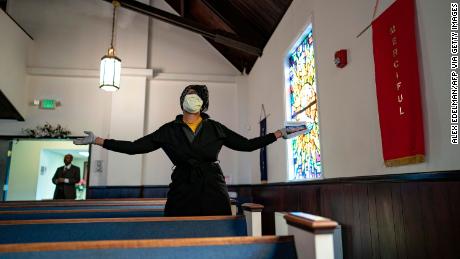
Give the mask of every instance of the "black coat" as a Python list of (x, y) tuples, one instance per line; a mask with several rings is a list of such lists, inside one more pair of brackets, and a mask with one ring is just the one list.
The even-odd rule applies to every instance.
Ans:
[(172, 181), (168, 194), (165, 210), (165, 216), (188, 216), (211, 215), (230, 215), (231, 213), (229, 197), (223, 174), (218, 163), (218, 155), (222, 146), (239, 151), (252, 151), (277, 141), (273, 133), (260, 137), (248, 139), (232, 131), (217, 121), (211, 120), (207, 114), (202, 113), (203, 120), (192, 141), (187, 136), (186, 130), (190, 130), (182, 120), (182, 115), (178, 115), (174, 121), (165, 124), (156, 131), (135, 141), (105, 140), (104, 147), (110, 150), (128, 154), (139, 154), (153, 151), (162, 148), (175, 166), (171, 177)]
[[(75, 199), (76, 195), (75, 184), (80, 181), (80, 168), (76, 166), (71, 165), (70, 169), (64, 171), (64, 166), (57, 168), (56, 172), (51, 181), (57, 186), (54, 193), (54, 199)], [(57, 178), (65, 178), (70, 181), (67, 183), (57, 183)]]

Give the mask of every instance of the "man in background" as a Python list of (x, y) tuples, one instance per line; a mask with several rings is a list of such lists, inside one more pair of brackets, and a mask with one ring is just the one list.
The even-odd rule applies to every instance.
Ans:
[(54, 199), (75, 199), (76, 195), (75, 184), (80, 181), (80, 168), (71, 164), (74, 157), (70, 154), (64, 155), (64, 162), (65, 166), (57, 168), (56, 172), (52, 179), (52, 181), (56, 186), (54, 195)]

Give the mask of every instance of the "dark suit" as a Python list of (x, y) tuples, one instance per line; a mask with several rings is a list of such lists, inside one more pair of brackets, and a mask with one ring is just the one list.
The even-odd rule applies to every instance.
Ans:
[[(56, 187), (54, 195), (54, 199), (75, 199), (76, 195), (75, 184), (80, 181), (80, 168), (76, 166), (71, 165), (70, 169), (67, 169), (63, 166), (57, 169), (55, 174), (52, 179), (52, 180)], [(57, 183), (57, 178), (63, 178), (68, 179), (68, 183)]]

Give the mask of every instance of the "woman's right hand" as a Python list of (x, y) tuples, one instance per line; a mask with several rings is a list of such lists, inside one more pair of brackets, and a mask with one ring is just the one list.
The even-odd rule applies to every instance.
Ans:
[(95, 142), (96, 145), (103, 146), (104, 142), (104, 139), (99, 137), (96, 137)]

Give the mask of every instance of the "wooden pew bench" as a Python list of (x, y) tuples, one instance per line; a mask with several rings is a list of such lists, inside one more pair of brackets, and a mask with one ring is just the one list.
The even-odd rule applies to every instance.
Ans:
[[(164, 216), (164, 206), (167, 199), (148, 199), (145, 201), (138, 200), (132, 201), (119, 201), (111, 200), (107, 201), (103, 200), (97, 201), (69, 201), (61, 202), (57, 201), (39, 202), (23, 202), (4, 204), (0, 204), (0, 221), (5, 220), (61, 219), (80, 218), (104, 218), (127, 217), (155, 217)], [(236, 208), (236, 203), (232, 200), (232, 212), (237, 213)]]
[[(52, 210), (79, 210), (102, 209), (164, 209), (167, 200), (155, 198), (156, 199), (111, 199), (89, 200), (78, 201), (74, 200), (64, 201), (60, 200), (44, 201), (29, 201), (7, 202), (0, 202), (0, 215), (3, 211), (8, 213), (14, 211), (21, 211)], [(237, 204), (236, 200), (231, 199), (232, 215), (237, 215)]]
[(293, 237), (289, 236), (276, 237), (274, 236), (265, 236), (263, 237), (234, 237), (212, 238), (165, 239), (153, 240), (103, 241), (70, 242), (54, 243), (19, 244), (7, 245), (0, 245), (0, 258), (13, 258), (17, 259), (34, 258), (47, 258), (51, 259), (58, 258), (185, 258), (189, 259), (200, 258), (217, 258), (221, 259), (232, 258), (244, 259), (255, 258), (282, 258), (284, 259), (297, 258)]
[(54, 208), (58, 209), (75, 208), (86, 208), (90, 207), (103, 208), (114, 208), (142, 206), (160, 206), (164, 207), (166, 203), (166, 199), (102, 199), (98, 200), (63, 200), (41, 201), (20, 201), (4, 202), (0, 202), (0, 211), (24, 210), (31, 209), (39, 209)]
[[(171, 238), (232, 236), (261, 235), (261, 229), (260, 212), (248, 211), (255, 207), (262, 208), (263, 206), (256, 204), (245, 205), (245, 216), (215, 216), (193, 217), (147, 217), (139, 218), (135, 217), (115, 218), (84, 218), (21, 220), (0, 220), (0, 243), (4, 244), (9, 243), (20, 243), (69, 241), (102, 240), (145, 239)], [(70, 211), (70, 215), (75, 214)]]
[(22, 210), (4, 211), (0, 211), (0, 222), (4, 220), (22, 220), (45, 219), (61, 219), (84, 218), (107, 218), (130, 217), (156, 217), (165, 215), (163, 207), (152, 207), (148, 206), (145, 208), (122, 208), (122, 209), (107, 207), (96, 207), (88, 209), (73, 208), (53, 209), (38, 209)]

